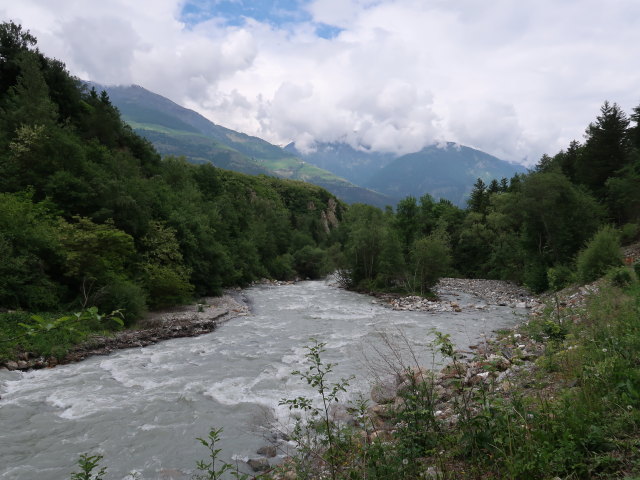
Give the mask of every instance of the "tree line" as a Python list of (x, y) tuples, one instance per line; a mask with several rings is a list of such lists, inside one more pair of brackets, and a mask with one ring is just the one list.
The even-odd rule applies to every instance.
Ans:
[[(364, 290), (397, 289), (423, 293), (431, 289), (441, 275), (509, 280), (525, 285), (537, 292), (559, 288), (575, 281), (589, 282), (609, 266), (620, 264), (619, 241), (637, 240), (640, 226), (640, 105), (628, 117), (618, 105), (605, 102), (596, 120), (587, 127), (583, 144), (575, 141), (554, 156), (544, 155), (529, 173), (486, 183), (478, 178), (464, 211), (443, 199), (436, 202), (428, 193), (419, 199), (410, 196), (399, 202), (395, 210), (388, 209), (384, 212), (364, 205), (351, 206), (345, 217), (341, 239), (344, 245), (346, 278), (351, 285)], [(598, 244), (603, 253), (588, 261), (587, 246)], [(592, 267), (593, 262), (603, 267)]]

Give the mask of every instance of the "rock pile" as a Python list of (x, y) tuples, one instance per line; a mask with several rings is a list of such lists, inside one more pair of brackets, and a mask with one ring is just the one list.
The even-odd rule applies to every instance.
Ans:
[(474, 279), (444, 278), (437, 283), (436, 290), (439, 295), (444, 295), (450, 293), (464, 292), (473, 295), (482, 299), (489, 304), (496, 305), (516, 307), (520, 304), (524, 306), (531, 304), (537, 303), (537, 298), (525, 288), (510, 282), (498, 280)]
[(435, 417), (446, 425), (453, 425), (457, 422), (459, 413), (456, 409), (456, 405), (460, 405), (459, 398), (463, 393), (469, 398), (474, 398), (474, 391), (483, 388), (507, 394), (513, 389), (518, 379), (527, 378), (535, 367), (534, 361), (543, 353), (544, 345), (519, 333), (513, 333), (501, 339), (469, 347), (477, 353), (472, 359), (460, 359), (448, 364), (439, 371), (432, 371), (422, 367), (411, 367), (400, 371), (396, 374), (379, 380), (373, 385), (370, 396), (374, 403), (368, 410), (369, 419), (375, 430), (369, 433), (368, 439), (392, 437), (397, 427), (394, 422), (395, 413), (403, 410), (407, 393), (419, 391), (431, 392), (435, 400), (434, 413)]
[[(542, 305), (538, 298), (525, 289), (509, 282), (496, 280), (472, 279), (442, 278), (436, 287), (437, 300), (431, 300), (418, 296), (404, 296), (388, 294), (379, 294), (375, 295), (383, 304), (395, 310), (437, 312), (458, 312), (471, 309), (481, 310), (486, 309), (489, 305), (504, 306), (514, 308), (541, 309)], [(482, 301), (465, 304), (457, 300), (451, 300), (450, 297), (457, 297), (463, 294), (470, 295)]]

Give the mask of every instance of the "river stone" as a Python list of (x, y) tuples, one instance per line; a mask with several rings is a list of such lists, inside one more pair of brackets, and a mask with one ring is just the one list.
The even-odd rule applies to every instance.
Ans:
[(18, 369), (18, 365), (17, 362), (13, 361), (9, 361), (5, 363), (6, 368), (9, 370), (14, 370)]
[(345, 405), (338, 403), (333, 403), (329, 408), (329, 414), (331, 421), (341, 424), (351, 425), (355, 425), (355, 420), (354, 416), (350, 413), (348, 409)]
[(509, 361), (503, 356), (495, 354), (491, 354), (487, 359), (496, 369), (500, 371), (504, 371), (508, 369), (511, 365)]
[(267, 445), (259, 448), (256, 453), (263, 455), (266, 457), (271, 458), (275, 457), (277, 454), (277, 450), (275, 446), (271, 445)]
[(395, 377), (385, 377), (385, 378), (378, 380), (376, 384), (372, 387), (371, 392), (371, 398), (375, 403), (380, 404), (384, 404), (393, 402), (397, 394), (397, 385)]
[(249, 459), (247, 463), (252, 469), (255, 472), (265, 471), (269, 469), (270, 468), (269, 461), (265, 458), (258, 458), (254, 459)]

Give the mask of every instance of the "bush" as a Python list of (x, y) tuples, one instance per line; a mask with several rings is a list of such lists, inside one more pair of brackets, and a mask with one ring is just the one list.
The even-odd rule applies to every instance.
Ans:
[(139, 286), (128, 280), (120, 279), (114, 279), (109, 284), (102, 288), (96, 299), (96, 305), (100, 311), (109, 313), (115, 310), (121, 310), (124, 316), (125, 323), (128, 327), (136, 320), (142, 317), (146, 310), (146, 298), (143, 289)]
[(326, 273), (322, 269), (325, 263), (325, 252), (319, 248), (308, 245), (294, 253), (295, 270), (303, 277), (307, 277), (313, 279), (319, 278)]
[(523, 277), (523, 283), (535, 293), (540, 293), (548, 289), (549, 285), (548, 283), (547, 270), (542, 262), (538, 261), (536, 258), (531, 261), (527, 262), (524, 268)]
[(436, 233), (416, 240), (413, 244), (410, 252), (411, 264), (413, 271), (411, 284), (413, 290), (422, 294), (434, 287), (441, 277), (450, 271), (451, 267), (451, 251), (446, 240), (442, 235)]
[(558, 265), (554, 267), (547, 270), (547, 280), (549, 288), (555, 291), (558, 291), (566, 287), (572, 283), (574, 279), (574, 274), (572, 270), (568, 267), (564, 265)]
[(618, 268), (613, 268), (607, 273), (607, 277), (612, 284), (620, 288), (624, 288), (632, 284), (636, 280), (636, 276), (634, 270), (626, 267), (616, 267)]
[(604, 275), (609, 268), (619, 266), (623, 264), (620, 248), (620, 240), (618, 232), (612, 226), (605, 226), (597, 232), (587, 245), (578, 255), (576, 262), (578, 280), (583, 283), (589, 283)]
[(154, 309), (167, 307), (187, 302), (193, 297), (193, 286), (189, 283), (188, 276), (188, 272), (184, 267), (178, 266), (169, 266), (150, 264), (145, 266), (145, 273), (144, 282), (148, 295), (148, 303), (149, 307)]
[(271, 261), (267, 266), (270, 274), (275, 278), (281, 280), (288, 280), (294, 277), (295, 271), (293, 267), (294, 259), (292, 255), (288, 253), (280, 255)]
[(621, 227), (621, 241), (625, 244), (630, 243), (636, 240), (640, 235), (640, 225), (636, 223), (628, 223)]

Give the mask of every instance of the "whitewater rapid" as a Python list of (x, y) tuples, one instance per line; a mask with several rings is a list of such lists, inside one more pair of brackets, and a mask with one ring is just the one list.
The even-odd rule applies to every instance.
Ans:
[[(0, 371), (0, 480), (61, 480), (77, 469), (75, 463), (81, 453), (103, 454), (108, 479), (125, 479), (130, 472), (137, 472), (141, 479), (188, 478), (194, 470), (196, 460), (206, 458), (206, 451), (194, 439), (206, 436), (210, 427), (223, 428), (222, 440), (223, 458), (249, 472), (242, 459), (258, 456), (254, 452), (274, 439), (274, 433), (290, 426), (290, 411), (279, 401), (312, 393), (291, 371), (304, 367), (304, 354), (312, 336), (327, 344), (324, 359), (335, 364), (333, 379), (355, 375), (350, 390), (368, 393), (372, 372), (376, 370), (377, 351), (385, 351), (380, 332), (397, 345), (409, 344), (422, 363), (430, 366), (434, 357), (428, 348), (432, 328), (451, 335), (454, 342), (462, 349), (498, 329), (514, 325), (522, 312), (508, 307), (488, 306), (482, 310), (467, 308), (460, 313), (448, 312), (435, 313), (395, 311), (376, 304), (372, 298), (339, 289), (319, 280), (282, 286), (257, 286), (244, 291), (253, 311), (251, 315), (235, 318), (211, 333), (198, 337), (174, 339), (143, 348), (126, 350), (51, 369), (18, 372)], [(482, 302), (463, 293), (454, 299), (462, 305)]]

